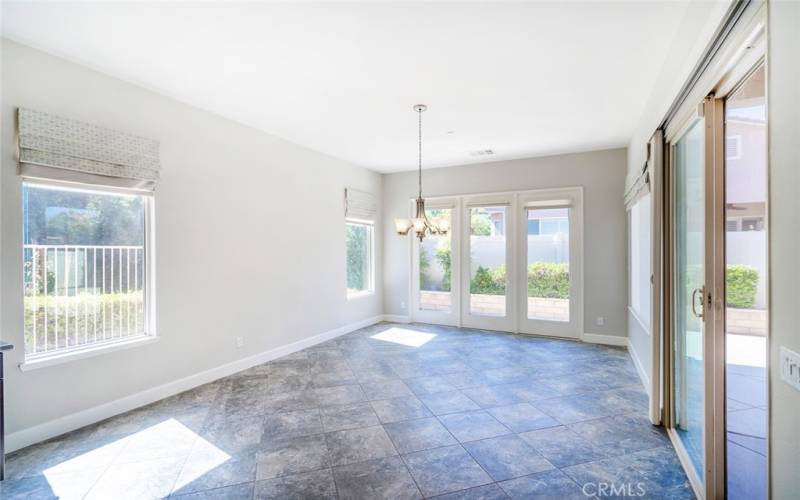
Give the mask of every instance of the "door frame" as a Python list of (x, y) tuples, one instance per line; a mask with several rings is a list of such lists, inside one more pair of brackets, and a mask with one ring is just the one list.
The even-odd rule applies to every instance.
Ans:
[(673, 146), (686, 130), (694, 117), (688, 117), (681, 123), (665, 123), (663, 175), (658, 177), (664, 183), (661, 221), (665, 229), (662, 233), (662, 284), (664, 292), (660, 303), (653, 306), (662, 308), (663, 346), (661, 350), (663, 365), (662, 389), (663, 407), (662, 420), (696, 494), (701, 498), (715, 498), (724, 496), (727, 486), (726, 448), (725, 361), (725, 196), (725, 99), (761, 65), (765, 63), (766, 44), (764, 34), (763, 8), (759, 8), (738, 34), (741, 51), (729, 47), (729, 64), (719, 66), (715, 72), (716, 80), (709, 76), (706, 80), (714, 82), (709, 93), (696, 109), (705, 118), (705, 186), (706, 206), (705, 237), (706, 241), (705, 272), (706, 293), (705, 297), (704, 372), (705, 402), (704, 466), (705, 485), (699, 480), (680, 440), (675, 433), (674, 396), (672, 384), (674, 377), (674, 324), (672, 316), (674, 265), (674, 161)]
[[(516, 209), (519, 214), (519, 223), (516, 229), (520, 239), (518, 246), (518, 284), (518, 329), (521, 333), (539, 335), (556, 336), (578, 340), (582, 339), (584, 332), (583, 233), (583, 187), (569, 187), (537, 190), (519, 193), (517, 197), (517, 205)], [(569, 208), (569, 262), (570, 284), (569, 310), (570, 318), (568, 322), (528, 319), (527, 314), (527, 212), (528, 208)]]
[[(517, 293), (516, 264), (517, 240), (516, 193), (494, 193), (465, 196), (461, 198), (462, 206), (461, 213), (462, 217), (461, 226), (461, 253), (464, 257), (461, 261), (461, 323), (464, 327), (490, 330), (518, 333), (516, 321), (517, 310), (515, 297)], [(471, 217), (470, 210), (474, 207), (502, 207), (506, 208), (505, 237), (506, 285), (505, 302), (505, 316), (488, 316), (471, 314), (471, 294), (469, 286), (471, 279), (471, 240), (470, 236), (471, 228)]]

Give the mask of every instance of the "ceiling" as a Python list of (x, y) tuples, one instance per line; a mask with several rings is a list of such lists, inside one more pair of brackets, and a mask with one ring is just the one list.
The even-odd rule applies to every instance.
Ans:
[[(417, 124), (411, 105), (425, 102), (430, 108), (424, 116), (426, 167), (441, 166), (625, 146), (632, 135), (687, 8), (687, 3), (663, 2), (475, 3), (256, 3), (23, 3), (2, 2), (3, 35), (321, 152), (383, 173), (416, 168)], [(472, 157), (470, 151), (492, 149), (494, 156)]]

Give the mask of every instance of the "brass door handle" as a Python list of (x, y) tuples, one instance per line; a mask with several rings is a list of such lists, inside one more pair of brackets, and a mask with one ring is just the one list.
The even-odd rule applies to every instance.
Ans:
[[(704, 319), (704, 309), (705, 309), (704, 305), (705, 287), (700, 288), (693, 289), (692, 295), (691, 306), (692, 312), (697, 318)], [(699, 313), (697, 312), (696, 305), (697, 304), (696, 297), (699, 292), (701, 294), (701, 298), (700, 305), (703, 310)]]

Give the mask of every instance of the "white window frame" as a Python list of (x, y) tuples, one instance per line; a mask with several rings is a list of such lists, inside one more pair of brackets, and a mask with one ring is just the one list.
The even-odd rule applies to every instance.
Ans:
[(366, 257), (367, 261), (366, 267), (368, 271), (366, 290), (351, 291), (347, 286), (347, 245), (345, 240), (345, 287), (347, 300), (357, 299), (363, 297), (374, 295), (375, 291), (375, 260), (374, 256), (375, 248), (375, 226), (374, 221), (352, 218), (345, 218), (345, 230), (350, 225), (358, 225), (367, 227), (368, 231), (368, 236)]
[(136, 195), (143, 197), (144, 213), (144, 317), (143, 333), (139, 335), (66, 349), (54, 351), (50, 354), (41, 354), (25, 359), (19, 366), (20, 370), (27, 371), (46, 367), (157, 342), (159, 339), (156, 327), (156, 270), (155, 235), (155, 202), (153, 192), (125, 188), (68, 182), (44, 179), (23, 177), (20, 189), (25, 185), (40, 186), (63, 190), (104, 194)]

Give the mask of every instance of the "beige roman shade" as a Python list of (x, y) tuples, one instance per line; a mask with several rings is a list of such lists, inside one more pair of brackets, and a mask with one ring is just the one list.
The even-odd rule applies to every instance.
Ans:
[(345, 188), (345, 218), (374, 222), (377, 214), (377, 203), (374, 195), (367, 192), (351, 188)]
[(649, 193), (651, 189), (651, 173), (653, 170), (654, 154), (655, 146), (654, 141), (656, 136), (654, 135), (647, 144), (647, 160), (639, 171), (634, 176), (630, 177), (626, 180), (626, 184), (624, 198), (625, 207), (629, 210), (638, 200)]
[(21, 175), (25, 177), (140, 189), (150, 191), (154, 189), (160, 172), (159, 143), (154, 140), (21, 107), (18, 111), (18, 149)]

